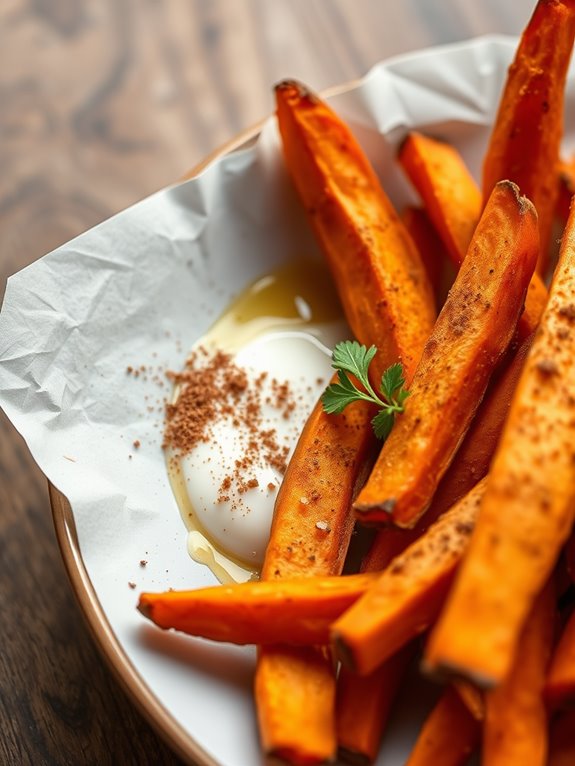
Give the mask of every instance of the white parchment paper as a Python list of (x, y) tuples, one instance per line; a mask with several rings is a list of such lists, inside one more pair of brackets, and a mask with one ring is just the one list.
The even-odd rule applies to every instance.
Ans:
[[(138, 590), (193, 587), (214, 581), (209, 571), (187, 558), (186, 533), (168, 483), (161, 446), (163, 369), (181, 369), (188, 349), (246, 284), (293, 256), (314, 252), (314, 246), (283, 168), (274, 122), (270, 119), (256, 145), (213, 164), (196, 179), (159, 192), (49, 254), (9, 279), (0, 320), (0, 404), (25, 439), (40, 468), (72, 504), (83, 561), (112, 627), (134, 665), (167, 709), (201, 746), (224, 766), (252, 766), (260, 761), (250, 692), (253, 658), (252, 651), (212, 645), (146, 629), (134, 608)], [(404, 56), (376, 66), (357, 87), (331, 98), (332, 104), (350, 124), (370, 156), (390, 196), (399, 207), (413, 197), (393, 160), (399, 141), (414, 127), (449, 140), (460, 148), (476, 177), (505, 73), (516, 43), (500, 37), (484, 39)], [(401, 764), (415, 733), (414, 725), (400, 724), (388, 742), (381, 762)], [(568, 111), (573, 111), (574, 77), (569, 78)], [(138, 377), (125, 373), (128, 366), (144, 368)], [(567, 125), (569, 143), (573, 126)]]

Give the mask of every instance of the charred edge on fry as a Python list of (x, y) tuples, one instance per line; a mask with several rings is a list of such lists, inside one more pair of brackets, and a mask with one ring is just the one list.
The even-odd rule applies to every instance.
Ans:
[(349, 764), (352, 766), (370, 766), (371, 762), (372, 762), (370, 758), (362, 752), (341, 746), (338, 750), (339, 759), (344, 763)]
[(336, 632), (332, 638), (332, 643), (334, 647), (337, 658), (341, 661), (342, 665), (352, 671), (356, 672), (357, 669), (353, 652), (349, 646), (345, 642), (341, 635)]
[(137, 610), (148, 619), (153, 621), (152, 612), (152, 608), (150, 604), (140, 602), (137, 605)]
[(474, 672), (468, 668), (459, 666), (454, 663), (449, 663), (441, 662), (436, 666), (431, 667), (424, 660), (421, 665), (421, 670), (424, 675), (432, 680), (444, 683), (448, 681), (470, 681), (482, 690), (488, 691), (492, 689), (497, 685), (498, 681), (492, 677), (479, 673)]
[(307, 100), (312, 103), (319, 103), (319, 100), (316, 94), (305, 85), (299, 81), (291, 79), (286, 79), (277, 83), (274, 87), (274, 91), (277, 92), (285, 90), (295, 90), (299, 98)]

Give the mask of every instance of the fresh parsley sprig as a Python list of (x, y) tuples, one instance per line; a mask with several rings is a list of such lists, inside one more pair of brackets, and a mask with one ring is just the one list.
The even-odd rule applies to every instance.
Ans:
[[(369, 366), (377, 351), (375, 346), (367, 348), (356, 341), (344, 341), (335, 346), (332, 356), (332, 366), (337, 370), (338, 382), (329, 385), (322, 396), (322, 403), (325, 411), (329, 414), (339, 414), (351, 403), (358, 400), (364, 400), (376, 404), (380, 409), (372, 420), (372, 425), (377, 438), (385, 440), (393, 427), (395, 415), (404, 411), (404, 404), (410, 392), (404, 388), (405, 382), (402, 365), (398, 363), (392, 365), (382, 375), (379, 394), (374, 390), (369, 380)], [(360, 390), (348, 374), (353, 375), (365, 390)]]

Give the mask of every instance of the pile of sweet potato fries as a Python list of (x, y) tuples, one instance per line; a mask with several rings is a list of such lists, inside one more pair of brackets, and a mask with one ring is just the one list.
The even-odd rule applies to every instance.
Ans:
[[(372, 404), (360, 400), (334, 416), (318, 403), (304, 428), (280, 490), (260, 582), (190, 591), (140, 595), (140, 609), (158, 625), (211, 639), (259, 645), (255, 693), (263, 751), (292, 764), (318, 764), (339, 757), (363, 764), (373, 762), (405, 669), (418, 655), (422, 671), (446, 684), (441, 697), (425, 723), (408, 762), (409, 766), (456, 766), (480, 746), (486, 766), (565, 766), (575, 759), (575, 635), (575, 206), (569, 204), (575, 187), (575, 162), (560, 160), (565, 80), (575, 37), (575, 0), (539, 0), (512, 63), (484, 161), (482, 193), (454, 148), (432, 137), (411, 133), (397, 156), (423, 204), (397, 215), (351, 131), (323, 101), (295, 81), (277, 85), (277, 115), (286, 164), (334, 278), (349, 325), (359, 343), (379, 349), (370, 370), (375, 385), (388, 366), (400, 360), (411, 395), (382, 448), (371, 430)], [(355, 521), (380, 526), (359, 573), (340, 577)], [(443, 304), (439, 306), (444, 257), (458, 272)], [(558, 261), (549, 258), (552, 228), (563, 227)]]

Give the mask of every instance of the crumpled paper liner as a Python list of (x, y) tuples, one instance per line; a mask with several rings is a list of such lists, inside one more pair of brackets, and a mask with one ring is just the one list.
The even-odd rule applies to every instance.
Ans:
[[(202, 747), (225, 766), (249, 766), (260, 761), (251, 702), (252, 650), (212, 645), (144, 628), (134, 608), (137, 592), (127, 587), (130, 580), (141, 590), (194, 587), (214, 582), (210, 571), (190, 560), (186, 551), (186, 532), (169, 485), (161, 448), (162, 402), (168, 391), (164, 370), (182, 368), (188, 349), (245, 285), (294, 256), (316, 251), (283, 167), (274, 120), (267, 122), (257, 143), (211, 164), (199, 177), (155, 194), (50, 253), (9, 279), (0, 320), (0, 404), (26, 441), (41, 470), (71, 502), (83, 561), (109, 622), (129, 658), (165, 707)], [(397, 207), (414, 198), (393, 159), (406, 130), (415, 127), (458, 145), (476, 177), (515, 41), (494, 37), (406, 55), (375, 66), (359, 85), (330, 99), (333, 105), (350, 124), (372, 160)], [(387, 764), (402, 763), (409, 744), (404, 734), (390, 738), (382, 756)], [(574, 99), (574, 77), (569, 80), (568, 106)], [(125, 370), (143, 368), (137, 377)]]

